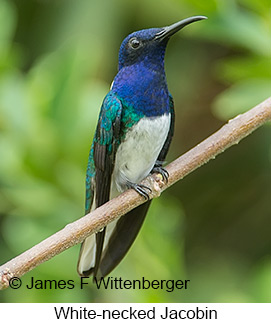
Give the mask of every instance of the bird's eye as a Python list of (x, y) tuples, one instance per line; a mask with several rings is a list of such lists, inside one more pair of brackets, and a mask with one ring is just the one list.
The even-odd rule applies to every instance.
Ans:
[(140, 47), (141, 43), (138, 39), (134, 37), (133, 39), (132, 37), (129, 41), (129, 44), (132, 49), (136, 49)]

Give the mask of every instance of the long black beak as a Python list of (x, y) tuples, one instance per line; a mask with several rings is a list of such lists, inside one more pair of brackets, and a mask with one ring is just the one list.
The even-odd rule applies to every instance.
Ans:
[(162, 39), (168, 38), (183, 28), (187, 25), (194, 22), (201, 20), (207, 19), (207, 17), (203, 16), (194, 16), (182, 20), (173, 24), (169, 26), (164, 27), (163, 29), (156, 34), (155, 39), (164, 40)]

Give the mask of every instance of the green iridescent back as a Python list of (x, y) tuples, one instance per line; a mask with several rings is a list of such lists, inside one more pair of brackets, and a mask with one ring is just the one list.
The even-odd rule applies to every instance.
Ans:
[[(110, 91), (105, 98), (102, 105), (97, 126), (94, 137), (91, 147), (89, 155), (86, 177), (86, 195), (85, 214), (89, 213), (93, 202), (94, 192), (94, 182), (95, 174), (94, 151), (94, 143), (96, 142), (101, 145), (106, 146), (106, 154), (112, 155), (117, 149), (120, 144), (124, 139), (127, 133), (144, 115), (135, 111), (135, 110), (132, 106), (128, 106), (119, 98), (111, 91)], [(117, 118), (120, 118), (120, 136), (116, 138), (113, 130), (115, 122)]]

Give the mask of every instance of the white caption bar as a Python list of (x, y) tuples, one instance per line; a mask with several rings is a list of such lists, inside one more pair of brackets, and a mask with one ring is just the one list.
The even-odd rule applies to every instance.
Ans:
[(80, 304), (76, 303), (44, 304), (13, 304), (9, 303), (7, 304), (0, 304), (1, 322), (26, 322), (30, 323), (55, 322), (68, 322), (82, 320), (89, 322), (142, 322), (186, 322), (197, 321), (227, 323), (256, 322), (267, 323), (271, 323), (271, 304), (247, 304), (195, 303), (155, 303), (151, 304), (139, 303), (88, 303)]

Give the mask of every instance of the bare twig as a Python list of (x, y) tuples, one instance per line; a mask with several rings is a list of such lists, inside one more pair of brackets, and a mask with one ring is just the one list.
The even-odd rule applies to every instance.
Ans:
[[(76, 221), (68, 225), (64, 228), (20, 255), (0, 267), (0, 290), (9, 286), (9, 280), (13, 277), (19, 277), (23, 275), (39, 265), (65, 250), (83, 241), (86, 237), (100, 229), (115, 219), (125, 214), (146, 201), (133, 190), (128, 190), (116, 198)], [(152, 189), (151, 199), (157, 197), (166, 189), (231, 146), (238, 143), (242, 139), (266, 122), (271, 120), (271, 97), (247, 112), (231, 120), (215, 133), (186, 153), (167, 166), (166, 168), (170, 175), (168, 183), (164, 183), (160, 175), (153, 175), (144, 180), (143, 183)]]

